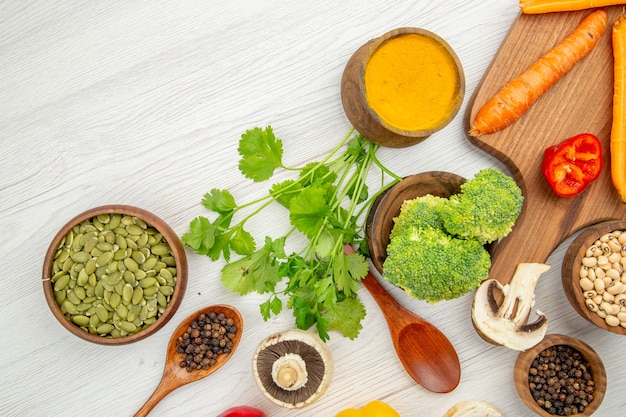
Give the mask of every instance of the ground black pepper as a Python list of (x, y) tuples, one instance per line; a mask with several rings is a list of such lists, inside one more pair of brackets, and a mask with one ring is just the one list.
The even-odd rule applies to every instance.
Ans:
[(592, 402), (595, 385), (591, 372), (591, 367), (589, 363), (579, 351), (567, 345), (557, 345), (548, 348), (541, 352), (534, 360), (529, 370), (528, 380), (530, 391), (537, 404), (551, 414), (561, 416), (568, 416), (583, 412), (586, 407)]
[(231, 351), (233, 344), (232, 340), (234, 339), (238, 330), (233, 319), (225, 316), (223, 313), (212, 312), (208, 314), (201, 313), (197, 320), (192, 321), (184, 334), (177, 338), (177, 351), (182, 357), (179, 363), (180, 368), (185, 368), (190, 372), (201, 369), (207, 369), (215, 364), (218, 356), (222, 354), (227, 354)]

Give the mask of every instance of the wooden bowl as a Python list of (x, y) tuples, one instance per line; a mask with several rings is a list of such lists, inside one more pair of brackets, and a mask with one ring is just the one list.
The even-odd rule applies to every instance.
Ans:
[(590, 346), (578, 339), (564, 335), (552, 334), (546, 336), (541, 342), (530, 349), (520, 353), (517, 358), (514, 370), (514, 383), (519, 396), (526, 405), (539, 416), (548, 417), (552, 417), (556, 414), (551, 414), (546, 410), (539, 406), (533, 397), (530, 390), (528, 381), (529, 371), (535, 358), (543, 351), (551, 346), (564, 345), (570, 346), (582, 354), (591, 366), (591, 374), (595, 384), (595, 389), (593, 395), (593, 399), (586, 407), (583, 412), (573, 414), (578, 417), (586, 417), (592, 415), (598, 408), (601, 404), (605, 394), (607, 385), (606, 372), (603, 364), (599, 356)]
[(366, 220), (366, 234), (371, 260), (376, 269), (382, 274), (383, 264), (387, 256), (386, 249), (389, 243), (389, 237), (394, 224), (394, 218), (398, 216), (403, 202), (421, 196), (429, 194), (440, 197), (447, 198), (460, 192), (460, 186), (465, 182), (465, 178), (452, 173), (441, 171), (430, 171), (409, 176), (379, 195), (372, 205)]
[[(580, 284), (580, 270), (583, 258), (589, 247), (602, 236), (608, 233), (618, 230), (626, 232), (626, 220), (614, 220), (599, 223), (589, 227), (579, 234), (572, 242), (565, 253), (562, 265), (562, 285), (565, 293), (569, 301), (578, 314), (590, 322), (601, 328), (616, 334), (626, 335), (626, 323), (621, 325), (609, 325), (605, 319), (587, 307), (587, 299), (584, 294)], [(622, 312), (626, 312), (626, 302), (621, 307)], [(622, 293), (626, 293), (626, 284)]]
[[(444, 127), (456, 116), (462, 104), (465, 91), (465, 81), (463, 68), (456, 54), (447, 42), (437, 35), (424, 29), (408, 27), (404, 27), (389, 31), (381, 36), (371, 40), (359, 48), (349, 60), (344, 70), (341, 83), (341, 94), (343, 107), (348, 118), (357, 131), (369, 140), (382, 146), (393, 147), (406, 147), (418, 143)], [(425, 37), (435, 42), (438, 52), (443, 51), (447, 60), (451, 61), (454, 68), (453, 92), (450, 105), (446, 114), (441, 114), (438, 123), (433, 126), (423, 130), (409, 130), (397, 127), (387, 122), (371, 107), (366, 94), (365, 75), (367, 66), (372, 56), (386, 41), (409, 34), (414, 34)], [(406, 63), (415, 67), (416, 63)]]
[[(121, 345), (131, 343), (145, 338), (162, 328), (173, 316), (182, 301), (186, 289), (188, 269), (186, 255), (182, 244), (175, 232), (161, 219), (155, 215), (143, 209), (125, 205), (107, 205), (94, 208), (77, 215), (66, 223), (57, 233), (50, 244), (44, 259), (42, 275), (42, 281), (45, 298), (48, 305), (53, 314), (60, 323), (75, 336), (94, 343), (106, 345)], [(54, 271), (55, 257), (61, 246), (65, 244), (67, 235), (74, 227), (99, 215), (106, 215), (118, 214), (136, 217), (143, 221), (160, 233), (169, 245), (171, 255), (175, 259), (176, 275), (176, 280), (174, 288), (164, 309), (154, 323), (146, 326), (138, 332), (117, 337), (107, 337), (99, 335), (94, 329), (90, 332), (71, 321), (63, 312), (55, 295), (55, 275)], [(71, 277), (68, 287), (72, 284), (74, 288), (79, 285), (76, 277)], [(93, 316), (93, 311), (88, 311), (83, 314), (88, 317)], [(91, 298), (104, 298), (92, 294)], [(113, 313), (109, 310), (108, 314), (110, 318)], [(144, 304), (139, 299), (138, 304)]]

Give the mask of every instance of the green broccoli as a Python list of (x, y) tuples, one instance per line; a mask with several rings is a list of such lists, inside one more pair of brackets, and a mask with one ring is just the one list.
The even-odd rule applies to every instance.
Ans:
[(482, 280), (487, 279), (491, 263), (490, 256), (482, 244), (475, 239), (459, 239), (448, 234), (440, 228), (410, 226), (396, 231), (387, 248), (387, 257), (383, 265), (383, 276), (390, 282), (403, 289), (411, 296), (432, 303), (443, 300), (448, 300), (456, 298), (467, 293), (478, 286)]
[(425, 227), (443, 229), (443, 222), (440, 216), (440, 212), (447, 199), (429, 194), (409, 200), (405, 200), (402, 205), (398, 216), (394, 218), (394, 225), (390, 237), (391, 240), (395, 234), (404, 230), (409, 227), (416, 227), (421, 228)]
[(512, 178), (500, 171), (492, 168), (488, 168), (481, 171), (461, 185), (461, 192), (451, 196), (441, 210), (440, 214), (445, 230), (450, 234), (462, 238), (473, 238), (484, 244), (497, 240), (509, 234), (518, 217), (522, 207), (523, 197), (520, 189)]

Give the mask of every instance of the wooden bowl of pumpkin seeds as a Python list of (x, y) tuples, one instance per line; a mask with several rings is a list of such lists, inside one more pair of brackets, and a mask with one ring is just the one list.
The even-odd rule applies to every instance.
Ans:
[(181, 303), (186, 288), (188, 267), (183, 246), (175, 232), (160, 218), (144, 209), (125, 205), (107, 205), (88, 210), (76, 216), (65, 224), (54, 237), (45, 256), (42, 281), (46, 300), (53, 314), (64, 327), (76, 336), (91, 342), (107, 345), (122, 345), (138, 341), (156, 332), (170, 320)]

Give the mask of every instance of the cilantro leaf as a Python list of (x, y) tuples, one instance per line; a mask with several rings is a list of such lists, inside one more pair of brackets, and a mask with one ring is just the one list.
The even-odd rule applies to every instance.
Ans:
[(349, 296), (356, 294), (358, 290), (358, 283), (367, 273), (369, 269), (369, 265), (363, 256), (357, 253), (346, 255), (342, 253), (338, 253), (333, 264), (333, 275), (338, 291), (342, 291)]
[(309, 238), (313, 238), (323, 225), (326, 217), (330, 211), (330, 208), (326, 196), (327, 192), (325, 188), (316, 187), (312, 187), (303, 190), (296, 196), (291, 199), (290, 208), (290, 221), (295, 227)]
[(275, 198), (277, 202), (289, 210), (291, 200), (301, 188), (296, 187), (296, 181), (292, 180), (286, 180), (279, 183), (274, 184), (271, 188), (269, 192), (271, 196)]
[(281, 311), (283, 307), (281, 299), (274, 295), (260, 305), (260, 309), (262, 317), (266, 322), (270, 318), (271, 314), (278, 315)]
[(209, 193), (205, 193), (202, 200), (202, 205), (209, 210), (216, 212), (220, 214), (228, 214), (234, 210), (237, 206), (234, 198), (230, 192), (226, 190), (221, 190), (214, 188)]
[(275, 137), (271, 127), (267, 126), (264, 130), (258, 127), (247, 131), (242, 135), (239, 143), (238, 152), (242, 157), (239, 162), (239, 169), (246, 177), (256, 182), (264, 181), (271, 178), (275, 169), (282, 166), (282, 156), (283, 154), (282, 141)]
[(246, 294), (253, 291), (260, 293), (272, 291), (281, 278), (279, 274), (279, 263), (268, 248), (265, 247), (243, 258), (223, 266), (221, 279), (225, 287), (242, 295)]
[(214, 244), (215, 240), (215, 235), (217, 231), (217, 227), (209, 221), (206, 217), (198, 216), (190, 222), (190, 228), (189, 232), (185, 233), (181, 236), (181, 242), (195, 250), (198, 254), (207, 255)]
[(325, 310), (322, 316), (326, 321), (328, 330), (336, 330), (340, 332), (345, 336), (353, 340), (358, 336), (362, 326), (361, 322), (367, 314), (364, 306), (358, 298), (349, 297), (339, 302), (324, 304)]
[(230, 238), (229, 244), (232, 249), (238, 254), (243, 255), (249, 255), (254, 251), (256, 247), (254, 239), (250, 233), (246, 231), (241, 227), (237, 227), (234, 231)]

